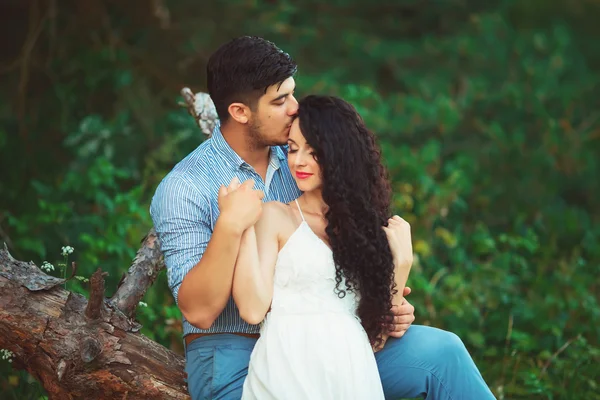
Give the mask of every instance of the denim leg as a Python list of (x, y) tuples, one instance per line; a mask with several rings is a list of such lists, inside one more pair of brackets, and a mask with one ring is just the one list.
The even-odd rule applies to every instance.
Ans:
[(185, 370), (187, 374), (188, 390), (192, 400), (235, 400), (241, 398), (243, 386), (248, 370), (250, 355), (257, 339), (230, 334), (218, 334), (194, 339), (186, 349), (186, 365)]
[(383, 349), (375, 354), (386, 398), (392, 400), (420, 397), (427, 399), (438, 400), (444, 399), (453, 400), (486, 400), (495, 398), (480, 373), (460, 338), (453, 333), (430, 327), (412, 325), (401, 339), (390, 338)]

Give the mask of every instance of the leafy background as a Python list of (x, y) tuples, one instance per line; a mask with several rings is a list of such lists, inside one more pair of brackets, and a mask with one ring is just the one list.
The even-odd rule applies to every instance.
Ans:
[[(182, 85), (205, 91), (205, 63), (212, 52), (227, 39), (247, 33), (267, 37), (294, 56), (299, 65), (298, 94), (333, 93), (352, 101), (378, 136), (393, 179), (395, 210), (412, 223), (417, 257), (409, 282), (418, 323), (454, 331), (462, 338), (498, 399), (600, 399), (599, 221), (600, 171), (600, 3), (596, 0), (496, 0), (396, 1), (337, 0), (333, 1), (239, 0), (200, 2), (188, 0), (118, 1), (4, 0), (0, 20), (0, 236), (17, 259), (59, 263), (61, 246), (72, 245), (79, 275), (88, 276), (99, 266), (109, 273), (107, 296), (112, 293), (151, 224), (147, 208), (157, 184), (173, 165), (205, 138), (189, 115), (177, 105)], [(138, 309), (138, 318), (144, 325), (143, 334), (181, 353), (181, 320), (162, 274), (143, 300), (149, 305)], [(44, 399), (44, 390), (30, 377), (0, 360), (0, 398)], [(68, 289), (87, 294), (86, 283), (72, 280)]]

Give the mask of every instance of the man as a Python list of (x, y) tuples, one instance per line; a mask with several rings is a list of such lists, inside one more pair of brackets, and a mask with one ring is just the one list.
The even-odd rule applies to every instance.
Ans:
[[(298, 110), (298, 103), (294, 97), (296, 65), (291, 58), (272, 43), (258, 37), (240, 37), (222, 46), (211, 57), (207, 66), (207, 80), (209, 93), (214, 102), (220, 121), (211, 137), (174, 167), (157, 188), (150, 210), (166, 261), (170, 287), (184, 318), (183, 322), (189, 390), (193, 399), (239, 399), (251, 355), (260, 327), (246, 324), (240, 317), (231, 295), (234, 268), (242, 233), (256, 222), (260, 215), (262, 202), (275, 200), (288, 203), (300, 195), (286, 163), (286, 155), (280, 146), (286, 144), (291, 124)], [(430, 327), (410, 326), (414, 319), (414, 308), (406, 301), (394, 309), (396, 326), (384, 348), (375, 355), (386, 396), (391, 399), (423, 396), (434, 399), (484, 399), (493, 397), (460, 339), (454, 334)], [(223, 189), (235, 176), (243, 183), (238, 189), (228, 191)]]

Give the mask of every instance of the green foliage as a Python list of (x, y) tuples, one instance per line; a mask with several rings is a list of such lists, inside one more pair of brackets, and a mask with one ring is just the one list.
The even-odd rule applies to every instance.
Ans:
[[(203, 136), (187, 113), (174, 105), (180, 83), (201, 91), (206, 58), (223, 40), (245, 33), (260, 34), (273, 40), (297, 59), (300, 69), (297, 81), (299, 96), (311, 93), (336, 94), (352, 102), (378, 135), (394, 188), (394, 208), (412, 224), (416, 259), (409, 281), (418, 322), (456, 332), (464, 341), (498, 399), (599, 399), (600, 321), (598, 268), (600, 264), (600, 207), (595, 200), (600, 194), (600, 86), (597, 8), (591, 1), (558, 2), (467, 2), (420, 7), (417, 2), (365, 2), (347, 0), (330, 3), (307, 1), (302, 6), (287, 2), (235, 1), (204, 9), (200, 16), (189, 12), (198, 6), (189, 2), (164, 2), (181, 31), (165, 29), (168, 18), (154, 10), (150, 19), (136, 18), (147, 11), (127, 9), (107, 11), (113, 30), (93, 25), (93, 34), (76, 39), (63, 36), (56, 46), (71, 57), (50, 60), (46, 73), (54, 79), (51, 92), (34, 91), (26, 117), (19, 118), (19, 102), (8, 97), (0, 109), (0, 150), (10, 156), (0, 161), (1, 170), (12, 172), (0, 184), (0, 232), (16, 257), (59, 264), (61, 245), (73, 245), (78, 275), (88, 277), (98, 266), (109, 273), (108, 290), (113, 291), (150, 226), (148, 206), (156, 184), (172, 166), (202, 141)], [(161, 274), (136, 313), (145, 334), (176, 351), (181, 351), (181, 317)], [(9, 373), (10, 365), (0, 363), (0, 392), (18, 398), (37, 398), (42, 392), (23, 374)], [(68, 289), (88, 293), (84, 281), (71, 281)], [(70, 18), (63, 9), (58, 18)]]

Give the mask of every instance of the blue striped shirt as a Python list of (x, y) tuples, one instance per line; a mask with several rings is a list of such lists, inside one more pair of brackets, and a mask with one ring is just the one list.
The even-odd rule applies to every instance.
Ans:
[[(204, 142), (175, 166), (171, 172), (161, 181), (153, 197), (150, 208), (150, 213), (158, 236), (160, 240), (168, 275), (168, 284), (177, 303), (178, 291), (185, 275), (200, 261), (210, 239), (219, 214), (218, 201), (218, 191), (221, 185), (227, 186), (233, 177), (238, 177), (241, 182), (251, 178), (256, 182), (255, 188), (264, 191), (264, 201), (277, 201), (288, 203), (299, 197), (301, 193), (297, 187), (288, 167), (285, 153), (281, 147), (271, 147), (270, 159), (265, 180), (228, 145), (223, 136), (217, 123), (212, 136)], [(183, 319), (183, 334), (209, 332), (214, 333), (229, 332), (258, 333), (259, 325), (250, 325), (241, 319), (232, 296), (223, 311), (208, 330), (199, 329)]]

